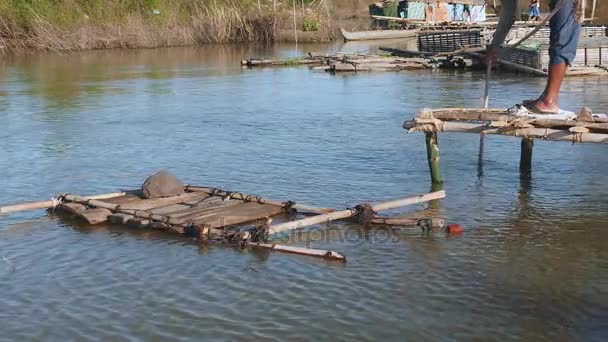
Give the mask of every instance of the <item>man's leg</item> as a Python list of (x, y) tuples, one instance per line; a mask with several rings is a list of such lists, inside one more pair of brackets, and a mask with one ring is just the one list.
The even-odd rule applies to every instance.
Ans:
[[(550, 62), (546, 87), (543, 93), (533, 104), (534, 109), (538, 111), (557, 113), (559, 109), (558, 100), (561, 85), (568, 66), (575, 57), (580, 33), (581, 24), (575, 20), (575, 9), (573, 0), (566, 0), (565, 5), (550, 19), (550, 46), (549, 50)], [(551, 4), (552, 9), (558, 1), (553, 0)]]

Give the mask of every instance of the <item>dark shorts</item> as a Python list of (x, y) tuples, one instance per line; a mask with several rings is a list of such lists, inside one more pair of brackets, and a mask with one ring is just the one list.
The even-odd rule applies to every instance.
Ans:
[[(570, 65), (575, 57), (581, 29), (581, 24), (576, 21), (574, 0), (566, 0), (564, 5), (550, 20), (550, 44), (549, 53), (551, 65), (563, 63)], [(550, 4), (551, 10), (560, 1), (558, 0), (551, 0)]]

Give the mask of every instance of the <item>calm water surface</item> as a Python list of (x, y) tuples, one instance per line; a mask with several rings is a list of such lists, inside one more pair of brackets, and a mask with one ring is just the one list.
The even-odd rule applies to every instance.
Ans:
[[(0, 218), (0, 340), (158, 340), (162, 339), (275, 340), (431, 340), (442, 339), (513, 340), (605, 340), (608, 336), (608, 178), (608, 147), (539, 141), (535, 145), (532, 177), (519, 177), (519, 139), (487, 136), (482, 171), (478, 164), (478, 135), (441, 134), (440, 141), (447, 198), (426, 212), (465, 225), (465, 234), (450, 238), (439, 232), (426, 235), (417, 230), (367, 230), (347, 222), (318, 227), (301, 237), (281, 237), (282, 243), (332, 249), (346, 254), (350, 260), (344, 264), (297, 256), (218, 246), (199, 246), (185, 239), (157, 232), (132, 231), (111, 226), (85, 227), (60, 221), (40, 211)], [(90, 194), (138, 187), (148, 174), (165, 167), (188, 183), (215, 186), (284, 199), (340, 208), (369, 200), (390, 199), (430, 191), (423, 136), (403, 132), (402, 123), (423, 107), (478, 106), (484, 88), (483, 73), (417, 72), (332, 75), (299, 67), (242, 70), (238, 61), (251, 56), (289, 56), (297, 53), (292, 46), (263, 47), (211, 47), (156, 50), (94, 52), (64, 56), (44, 55), (0, 59), (0, 204), (47, 198), (59, 192)], [(583, 79), (566, 80), (561, 103), (573, 111), (583, 104), (608, 111), (607, 80)], [(507, 106), (540, 93), (544, 79), (504, 74), (491, 84), (492, 106)], [(366, 47), (304, 46), (298, 52), (355, 49)]]

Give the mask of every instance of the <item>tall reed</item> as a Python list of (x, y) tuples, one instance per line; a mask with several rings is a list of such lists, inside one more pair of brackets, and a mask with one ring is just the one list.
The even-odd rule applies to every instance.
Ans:
[(151, 47), (189, 45), (197, 43), (218, 43), (247, 41), (264, 43), (271, 42), (274, 38), (277, 21), (282, 17), (282, 11), (273, 11), (273, 2), (266, 0), (260, 3), (256, 0), (0, 0), (0, 52), (27, 49), (64, 51), (120, 47)]

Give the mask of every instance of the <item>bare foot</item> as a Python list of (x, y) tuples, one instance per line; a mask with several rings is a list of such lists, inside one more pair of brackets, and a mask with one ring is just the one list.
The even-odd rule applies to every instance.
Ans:
[(532, 112), (540, 114), (558, 114), (560, 108), (554, 103), (548, 103), (542, 99), (531, 101), (524, 101), (523, 105)]

